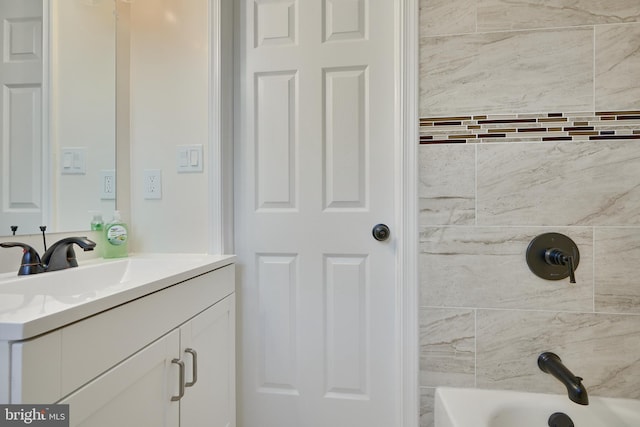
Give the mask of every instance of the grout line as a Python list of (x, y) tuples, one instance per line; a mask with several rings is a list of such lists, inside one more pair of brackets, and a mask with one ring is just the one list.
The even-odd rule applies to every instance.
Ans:
[(596, 227), (593, 227), (592, 234), (592, 307), (593, 313), (596, 313), (596, 299), (595, 295), (596, 291)]
[(478, 309), (474, 309), (474, 387), (478, 388), (477, 387), (478, 382), (477, 379), (477, 373), (478, 369), (477, 362), (477, 357), (478, 353), (477, 348), (478, 336), (477, 332), (478, 328), (477, 323), (477, 317)]
[(478, 225), (478, 168), (478, 144), (475, 144), (475, 157), (474, 162), (475, 168), (474, 175), (475, 179), (474, 198), (474, 226), (477, 227)]
[(603, 311), (591, 312), (582, 310), (551, 309), (528, 308), (524, 307), (520, 308), (505, 308), (480, 306), (476, 307), (470, 306), (433, 306), (427, 305), (425, 306), (420, 306), (421, 309), (441, 309), (464, 310), (480, 310), (491, 311), (514, 312), (543, 313), (566, 314), (614, 315), (640, 317), (640, 313), (636, 312), (625, 312)]
[(597, 106), (596, 99), (596, 29), (594, 24), (592, 31), (593, 45), (593, 57), (592, 82), (593, 92), (592, 96), (593, 108), (595, 112), (596, 110), (596, 104)]

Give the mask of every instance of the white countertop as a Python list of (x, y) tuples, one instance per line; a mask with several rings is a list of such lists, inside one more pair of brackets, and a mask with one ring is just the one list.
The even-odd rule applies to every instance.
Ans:
[(127, 258), (103, 260), (99, 259), (84, 262), (78, 267), (59, 271), (19, 277), (14, 273), (0, 274), (0, 341), (10, 341), (23, 340), (48, 332), (90, 316), (197, 276), (233, 263), (236, 257), (232, 255), (177, 254), (134, 254)]

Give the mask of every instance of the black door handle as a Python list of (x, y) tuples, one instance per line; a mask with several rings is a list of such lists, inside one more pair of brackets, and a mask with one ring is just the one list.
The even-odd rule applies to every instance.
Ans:
[(372, 234), (375, 239), (379, 241), (383, 241), (387, 240), (390, 236), (390, 230), (388, 226), (384, 224), (378, 224), (373, 227)]

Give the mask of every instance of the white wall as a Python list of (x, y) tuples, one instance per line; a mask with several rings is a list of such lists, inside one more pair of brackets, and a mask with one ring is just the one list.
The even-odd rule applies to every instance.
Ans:
[[(130, 72), (131, 210), (129, 218), (131, 233), (131, 250), (138, 252), (207, 252), (209, 245), (209, 190), (208, 185), (209, 165), (205, 162), (203, 173), (177, 174), (176, 169), (176, 146), (186, 144), (203, 144), (205, 160), (209, 149), (209, 77), (208, 0), (137, 0), (130, 5)], [(162, 200), (144, 200), (143, 195), (143, 173), (144, 169), (162, 169)]]
[[(90, 2), (62, 0), (52, 0), (51, 5), (52, 29), (51, 46), (51, 152), (55, 191), (54, 189), (52, 223), (49, 228), (57, 231), (88, 230), (91, 217), (87, 210), (96, 210), (110, 216), (115, 206), (115, 200), (100, 200), (100, 170), (115, 168), (115, 21), (113, 13), (113, 1)], [(87, 148), (86, 175), (60, 175), (59, 156), (61, 147), (83, 147)]]

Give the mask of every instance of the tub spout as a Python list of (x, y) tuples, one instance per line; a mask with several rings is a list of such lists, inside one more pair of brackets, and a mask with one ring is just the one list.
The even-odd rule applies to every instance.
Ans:
[(551, 374), (557, 379), (564, 384), (567, 389), (568, 397), (574, 402), (583, 405), (588, 405), (588, 396), (586, 388), (582, 384), (582, 378), (574, 375), (562, 362), (559, 356), (550, 352), (544, 352), (538, 358), (538, 366), (543, 372)]

